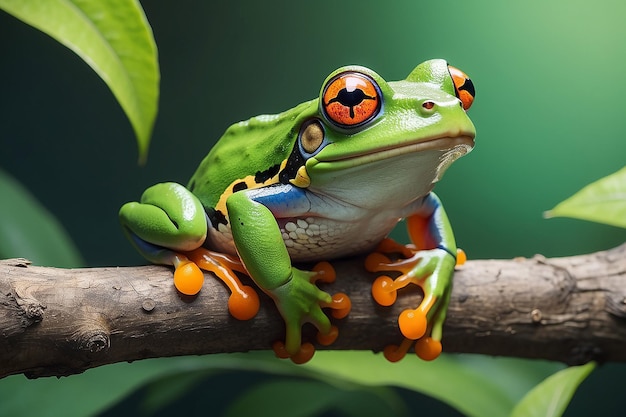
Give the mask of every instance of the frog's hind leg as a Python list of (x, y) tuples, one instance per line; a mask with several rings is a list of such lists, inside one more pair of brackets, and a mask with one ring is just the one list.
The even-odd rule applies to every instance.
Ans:
[[(394, 304), (399, 290), (412, 284), (421, 287), (424, 297), (416, 308), (404, 310), (398, 318), (398, 325), (405, 339), (399, 346), (389, 346), (385, 351), (385, 356), (391, 361), (397, 361), (403, 357), (415, 340), (415, 353), (424, 360), (431, 360), (437, 357), (442, 349), (441, 343), (442, 329), (450, 296), (452, 275), (455, 265), (461, 264), (465, 258), (462, 252), (457, 252), (453, 237), (446, 227), (439, 226), (447, 223), (444, 212), (440, 210), (436, 219), (414, 215), (406, 220), (413, 245), (401, 245), (390, 239), (383, 240), (375, 252), (369, 255), (366, 260), (366, 269), (372, 272), (393, 271), (401, 274), (395, 279), (385, 275), (377, 277), (372, 286), (372, 296), (379, 305), (388, 306)], [(391, 260), (387, 254), (397, 254), (401, 259)]]
[(204, 275), (203, 270), (213, 273), (216, 277), (225, 283), (231, 292), (228, 302), (229, 311), (232, 316), (240, 320), (247, 320), (253, 318), (258, 312), (260, 303), (258, 295), (253, 288), (242, 284), (235, 272), (248, 274), (238, 257), (228, 255), (212, 251), (201, 247), (187, 252), (180, 252), (154, 245), (141, 239), (136, 235), (130, 233), (129, 237), (131, 241), (141, 254), (152, 263), (174, 266), (174, 285), (180, 293), (192, 296), (198, 294), (204, 284)]
[(234, 271), (236, 271), (247, 275), (247, 271), (238, 257), (216, 252), (203, 248), (199, 248), (185, 254), (190, 258), (192, 263), (205, 270), (211, 272), (228, 286), (231, 292), (228, 302), (229, 311), (232, 316), (240, 320), (247, 320), (252, 318), (257, 314), (260, 304), (258, 295), (252, 287), (243, 285)]
[[(290, 352), (287, 347), (288, 341), (276, 341), (273, 345), (273, 349), (277, 357), (284, 359), (291, 359), (293, 363), (300, 364), (305, 363), (311, 359), (315, 352), (315, 348), (311, 342), (300, 343), (298, 330), (298, 338), (295, 338), (295, 342), (300, 344), (298, 349)], [(346, 317), (349, 313), (351, 309), (351, 300), (345, 293), (335, 293), (326, 301), (319, 301), (319, 307), (331, 309), (331, 315), (336, 319), (341, 319)], [(307, 276), (310, 283), (315, 285), (319, 282), (329, 284), (334, 282), (336, 278), (336, 274), (334, 269), (330, 263), (323, 261), (316, 264), (310, 272), (303, 272)], [(314, 320), (308, 320), (317, 326), (318, 330), (316, 339), (319, 344), (324, 346), (328, 346), (335, 342), (339, 334), (338, 326), (334, 325), (321, 325), (322, 321), (327, 323), (328, 319), (322, 315), (317, 318), (317, 325)]]

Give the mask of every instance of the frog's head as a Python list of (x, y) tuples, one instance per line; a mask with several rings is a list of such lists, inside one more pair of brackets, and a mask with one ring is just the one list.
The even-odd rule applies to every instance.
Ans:
[(397, 206), (399, 196), (409, 202), (428, 193), (450, 164), (470, 151), (474, 145), (475, 128), (466, 113), (472, 103), (475, 94), (473, 84), (465, 74), (441, 60), (431, 60), (418, 65), (404, 81), (387, 82), (371, 69), (355, 66), (343, 67), (330, 74), (322, 86), (316, 114), (301, 124), (296, 145), (306, 162), (300, 171), (309, 188), (344, 199), (347, 195), (354, 204), (367, 205), (373, 198), (366, 190), (376, 190), (376, 207), (384, 203), (385, 199), (392, 199), (391, 203)]

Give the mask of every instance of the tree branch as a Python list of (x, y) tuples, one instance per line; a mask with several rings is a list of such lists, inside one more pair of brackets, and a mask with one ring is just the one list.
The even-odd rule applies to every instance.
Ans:
[[(283, 339), (283, 324), (271, 301), (261, 293), (261, 309), (254, 319), (242, 322), (230, 317), (227, 307), (227, 290), (221, 282), (208, 277), (198, 297), (183, 297), (173, 288), (171, 268), (157, 266), (78, 269), (62, 269), (31, 266), (23, 259), (0, 261), (0, 377), (20, 373), (32, 377), (74, 374), (99, 365), (147, 358), (268, 349), (274, 340)], [(625, 244), (612, 250), (572, 257), (547, 259), (540, 256), (529, 259), (471, 261), (457, 271), (444, 336), (444, 351), (549, 359), (574, 364), (594, 359), (604, 361), (626, 361), (626, 248)], [(344, 292), (350, 295), (353, 306), (349, 316), (337, 322), (341, 335), (330, 348), (381, 351), (387, 344), (401, 342), (396, 318), (403, 309), (416, 306), (419, 294), (408, 290), (393, 307), (377, 307), (369, 293), (374, 276), (364, 271), (362, 257), (333, 262), (339, 279), (325, 288), (330, 292)], [(313, 329), (307, 329), (304, 337), (313, 338)]]

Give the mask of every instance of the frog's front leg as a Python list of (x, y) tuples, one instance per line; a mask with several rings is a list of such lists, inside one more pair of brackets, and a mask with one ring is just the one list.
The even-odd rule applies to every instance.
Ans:
[(301, 326), (308, 321), (319, 329), (318, 341), (323, 344), (332, 343), (337, 333), (322, 308), (329, 307), (334, 309), (334, 317), (340, 318), (348, 314), (350, 306), (348, 297), (342, 294), (331, 295), (319, 289), (314, 283), (319, 280), (329, 282), (334, 281), (334, 272), (328, 263), (321, 263), (312, 271), (303, 271), (292, 266), (291, 259), (282, 237), (278, 224), (273, 213), (266, 205), (254, 200), (251, 193), (243, 191), (232, 194), (227, 200), (227, 208), (232, 234), (238, 253), (250, 276), (274, 301), (285, 322), (286, 328), (286, 339), (284, 345), (280, 343), (274, 345), (275, 353), (281, 357), (290, 357), (294, 362), (301, 363), (310, 359), (314, 352), (313, 346), (309, 343), (301, 345)]
[(199, 268), (212, 272), (228, 286), (231, 292), (228, 302), (229, 310), (234, 317), (243, 320), (250, 319), (257, 313), (259, 306), (258, 296), (252, 287), (243, 285), (234, 271), (246, 272), (238, 258), (207, 250), (201, 247), (207, 236), (207, 219), (202, 203), (188, 190), (178, 183), (160, 183), (149, 188), (143, 193), (139, 202), (125, 203), (120, 210), (119, 217), (125, 233), (131, 242), (146, 259), (153, 263), (175, 266), (174, 283), (178, 291), (186, 295), (195, 295), (200, 291), (204, 281), (204, 275)]
[(139, 202), (130, 202), (123, 205), (119, 213), (120, 222), (127, 237), (140, 253), (152, 263), (176, 266), (175, 283), (177, 288), (184, 294), (194, 294), (199, 291), (203, 281), (203, 274), (183, 253), (200, 247), (206, 238), (207, 230), (207, 224), (203, 207), (196, 197), (181, 185), (176, 183), (160, 183), (145, 190)]
[[(416, 284), (422, 288), (424, 296), (417, 308), (403, 311), (399, 317), (398, 322), (401, 332), (406, 339), (398, 346), (388, 346), (385, 350), (385, 355), (389, 361), (400, 361), (415, 340), (415, 352), (421, 359), (432, 360), (439, 356), (441, 349), (442, 329), (448, 307), (454, 270), (457, 260), (457, 250), (455, 240), (448, 220), (440, 200), (431, 192), (424, 200), (419, 210), (414, 214), (407, 218), (407, 225), (412, 245), (401, 245), (389, 239), (385, 239), (379, 246), (376, 252), (366, 258), (366, 269), (372, 272), (387, 271), (397, 271), (402, 274), (395, 279), (385, 276), (380, 277), (372, 284), (372, 295), (379, 304), (386, 306), (392, 305), (396, 299), (398, 290), (410, 284)], [(398, 253), (402, 258), (393, 262), (384, 254)]]

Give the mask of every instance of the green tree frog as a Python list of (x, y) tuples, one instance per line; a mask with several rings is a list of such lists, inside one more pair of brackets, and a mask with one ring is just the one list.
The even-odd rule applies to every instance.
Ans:
[[(308, 321), (317, 327), (320, 344), (332, 344), (338, 332), (321, 308), (330, 308), (333, 316), (340, 318), (349, 313), (350, 299), (344, 294), (331, 295), (317, 287), (316, 281), (333, 282), (335, 273), (326, 260), (373, 251), (364, 265), (370, 271), (400, 271), (396, 279), (381, 275), (372, 285), (372, 295), (379, 304), (392, 305), (398, 289), (412, 283), (421, 287), (425, 296), (416, 309), (405, 310), (397, 320), (405, 342), (385, 349), (385, 356), (391, 361), (401, 359), (415, 341), (415, 352), (424, 359), (435, 359), (441, 350), (442, 328), (446, 313), (457, 256), (456, 243), (444, 209), (432, 189), (451, 163), (474, 147), (475, 128), (466, 113), (472, 103), (476, 91), (467, 75), (438, 58), (420, 64), (403, 81), (387, 82), (372, 70), (358, 66), (342, 67), (328, 75), (318, 97), (277, 115), (263, 115), (232, 125), (203, 160), (186, 187), (175, 183), (161, 183), (146, 189), (139, 202), (125, 203), (118, 214), (127, 237), (144, 257), (153, 263), (174, 265), (174, 286), (183, 294), (194, 295), (200, 291), (204, 279), (201, 269), (211, 271), (231, 289), (228, 307), (234, 318), (251, 319), (260, 307), (255, 289), (240, 282), (238, 273), (250, 276), (256, 285), (273, 299), (286, 324), (285, 341), (273, 345), (277, 355), (301, 363), (313, 356), (313, 344), (301, 342), (301, 326)], [(395, 225), (406, 217), (412, 244), (404, 246), (385, 238)], [(305, 262), (320, 262), (310, 271), (293, 266)]]

